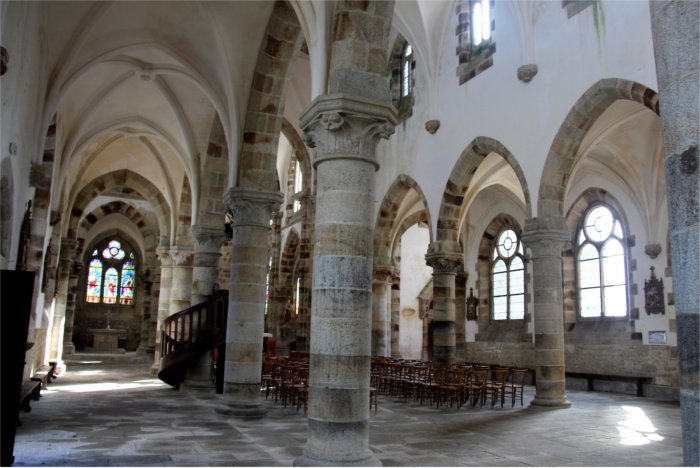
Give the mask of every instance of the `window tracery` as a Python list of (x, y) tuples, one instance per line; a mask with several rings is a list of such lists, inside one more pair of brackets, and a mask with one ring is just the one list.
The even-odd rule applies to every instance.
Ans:
[(135, 256), (128, 246), (124, 246), (117, 240), (111, 239), (104, 248), (98, 247), (93, 250), (89, 264), (86, 285), (86, 303), (133, 305), (135, 293), (136, 273)]
[(585, 215), (577, 234), (577, 243), (576, 268), (578, 280), (578, 295), (579, 317), (584, 318), (626, 317), (628, 313), (626, 252), (624, 244), (624, 231), (619, 217), (606, 205), (598, 204), (591, 207)]

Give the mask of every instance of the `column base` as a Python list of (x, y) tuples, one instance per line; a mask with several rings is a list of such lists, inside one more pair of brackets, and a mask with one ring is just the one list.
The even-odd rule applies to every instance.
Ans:
[(65, 344), (63, 347), (63, 353), (64, 355), (71, 354), (75, 354), (76, 348), (75, 350), (75, 345), (72, 343), (68, 344)]
[(160, 369), (160, 365), (159, 362), (155, 362), (157, 363), (153, 363), (149, 371), (149, 374), (152, 375), (156, 375), (158, 374)]
[(215, 412), (222, 415), (234, 417), (247, 420), (255, 420), (264, 418), (267, 413), (267, 409), (263, 406), (259, 404), (224, 403), (223, 405), (215, 408)]
[(179, 387), (179, 391), (183, 392), (202, 393), (216, 393), (216, 384), (210, 381), (185, 380), (185, 381), (181, 383)]
[(530, 407), (537, 409), (562, 409), (569, 408), (572, 404), (564, 397), (559, 397), (555, 398), (547, 397), (540, 397), (536, 396), (530, 403)]
[(293, 461), (293, 466), (297, 466), (301, 467), (306, 466), (383, 466), (380, 460), (370, 451), (355, 456), (320, 458), (315, 457), (304, 450), (303, 455)]

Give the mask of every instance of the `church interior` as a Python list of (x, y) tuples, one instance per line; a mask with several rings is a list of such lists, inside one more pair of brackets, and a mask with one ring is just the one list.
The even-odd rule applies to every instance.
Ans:
[(150, 365), (150, 373), (183, 392), (217, 395), (217, 415), (248, 421), (264, 420), (267, 410), (260, 384), (268, 363), (281, 356), (308, 360), (307, 440), (295, 466), (378, 465), (368, 443), (374, 372), (383, 361), (522, 369), (533, 391), (525, 405), (565, 415), (573, 409), (566, 390), (604, 392), (680, 403), (684, 465), (700, 465), (700, 293), (700, 178), (698, 174), (700, 114), (700, 2), (675, 0), (434, 0), (1, 1), (2, 93), (0, 192), (3, 394), (16, 403), (15, 389), (40, 376), (69, 374), (71, 356), (96, 353), (130, 356)]

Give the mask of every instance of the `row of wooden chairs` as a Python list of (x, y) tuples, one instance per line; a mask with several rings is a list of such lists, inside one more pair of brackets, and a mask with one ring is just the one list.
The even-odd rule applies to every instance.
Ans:
[(474, 408), (478, 403), (481, 407), (490, 400), (492, 409), (498, 401), (503, 408), (507, 396), (510, 400), (513, 408), (518, 398), (522, 407), (524, 385), (528, 370), (522, 369), (497, 368), (492, 369), (488, 366), (471, 365), (466, 363), (449, 365), (424, 361), (400, 360), (375, 356), (372, 361), (372, 386), (377, 388), (381, 394), (415, 400), (422, 404), (426, 401), (439, 407), (443, 405), (450, 407), (455, 406), (459, 408), (467, 404)]

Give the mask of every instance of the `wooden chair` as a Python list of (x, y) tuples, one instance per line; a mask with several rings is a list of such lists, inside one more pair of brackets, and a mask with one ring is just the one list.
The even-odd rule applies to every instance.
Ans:
[(486, 397), (485, 391), (489, 372), (487, 369), (477, 367), (471, 371), (471, 381), (468, 383), (467, 392), (472, 407), (475, 407), (478, 401), (482, 407)]
[(509, 372), (509, 369), (503, 368), (497, 368), (492, 371), (492, 379), (485, 384), (484, 397), (486, 399), (491, 398), (491, 408), (493, 408), (496, 402), (499, 400), (501, 401), (501, 407), (503, 407), (504, 397), (504, 388), (506, 384)]
[(439, 409), (441, 402), (444, 401), (445, 405), (451, 407), (456, 404), (459, 409), (462, 405), (462, 389), (464, 369), (450, 369), (446, 372), (444, 381), (438, 386), (436, 404)]
[(519, 397), (522, 408), (523, 404), (523, 393), (525, 380), (529, 371), (526, 369), (513, 369), (511, 375), (511, 381), (504, 386), (503, 393), (503, 397), (504, 399), (506, 394), (511, 396), (512, 403), (512, 407), (514, 407), (515, 401)]

